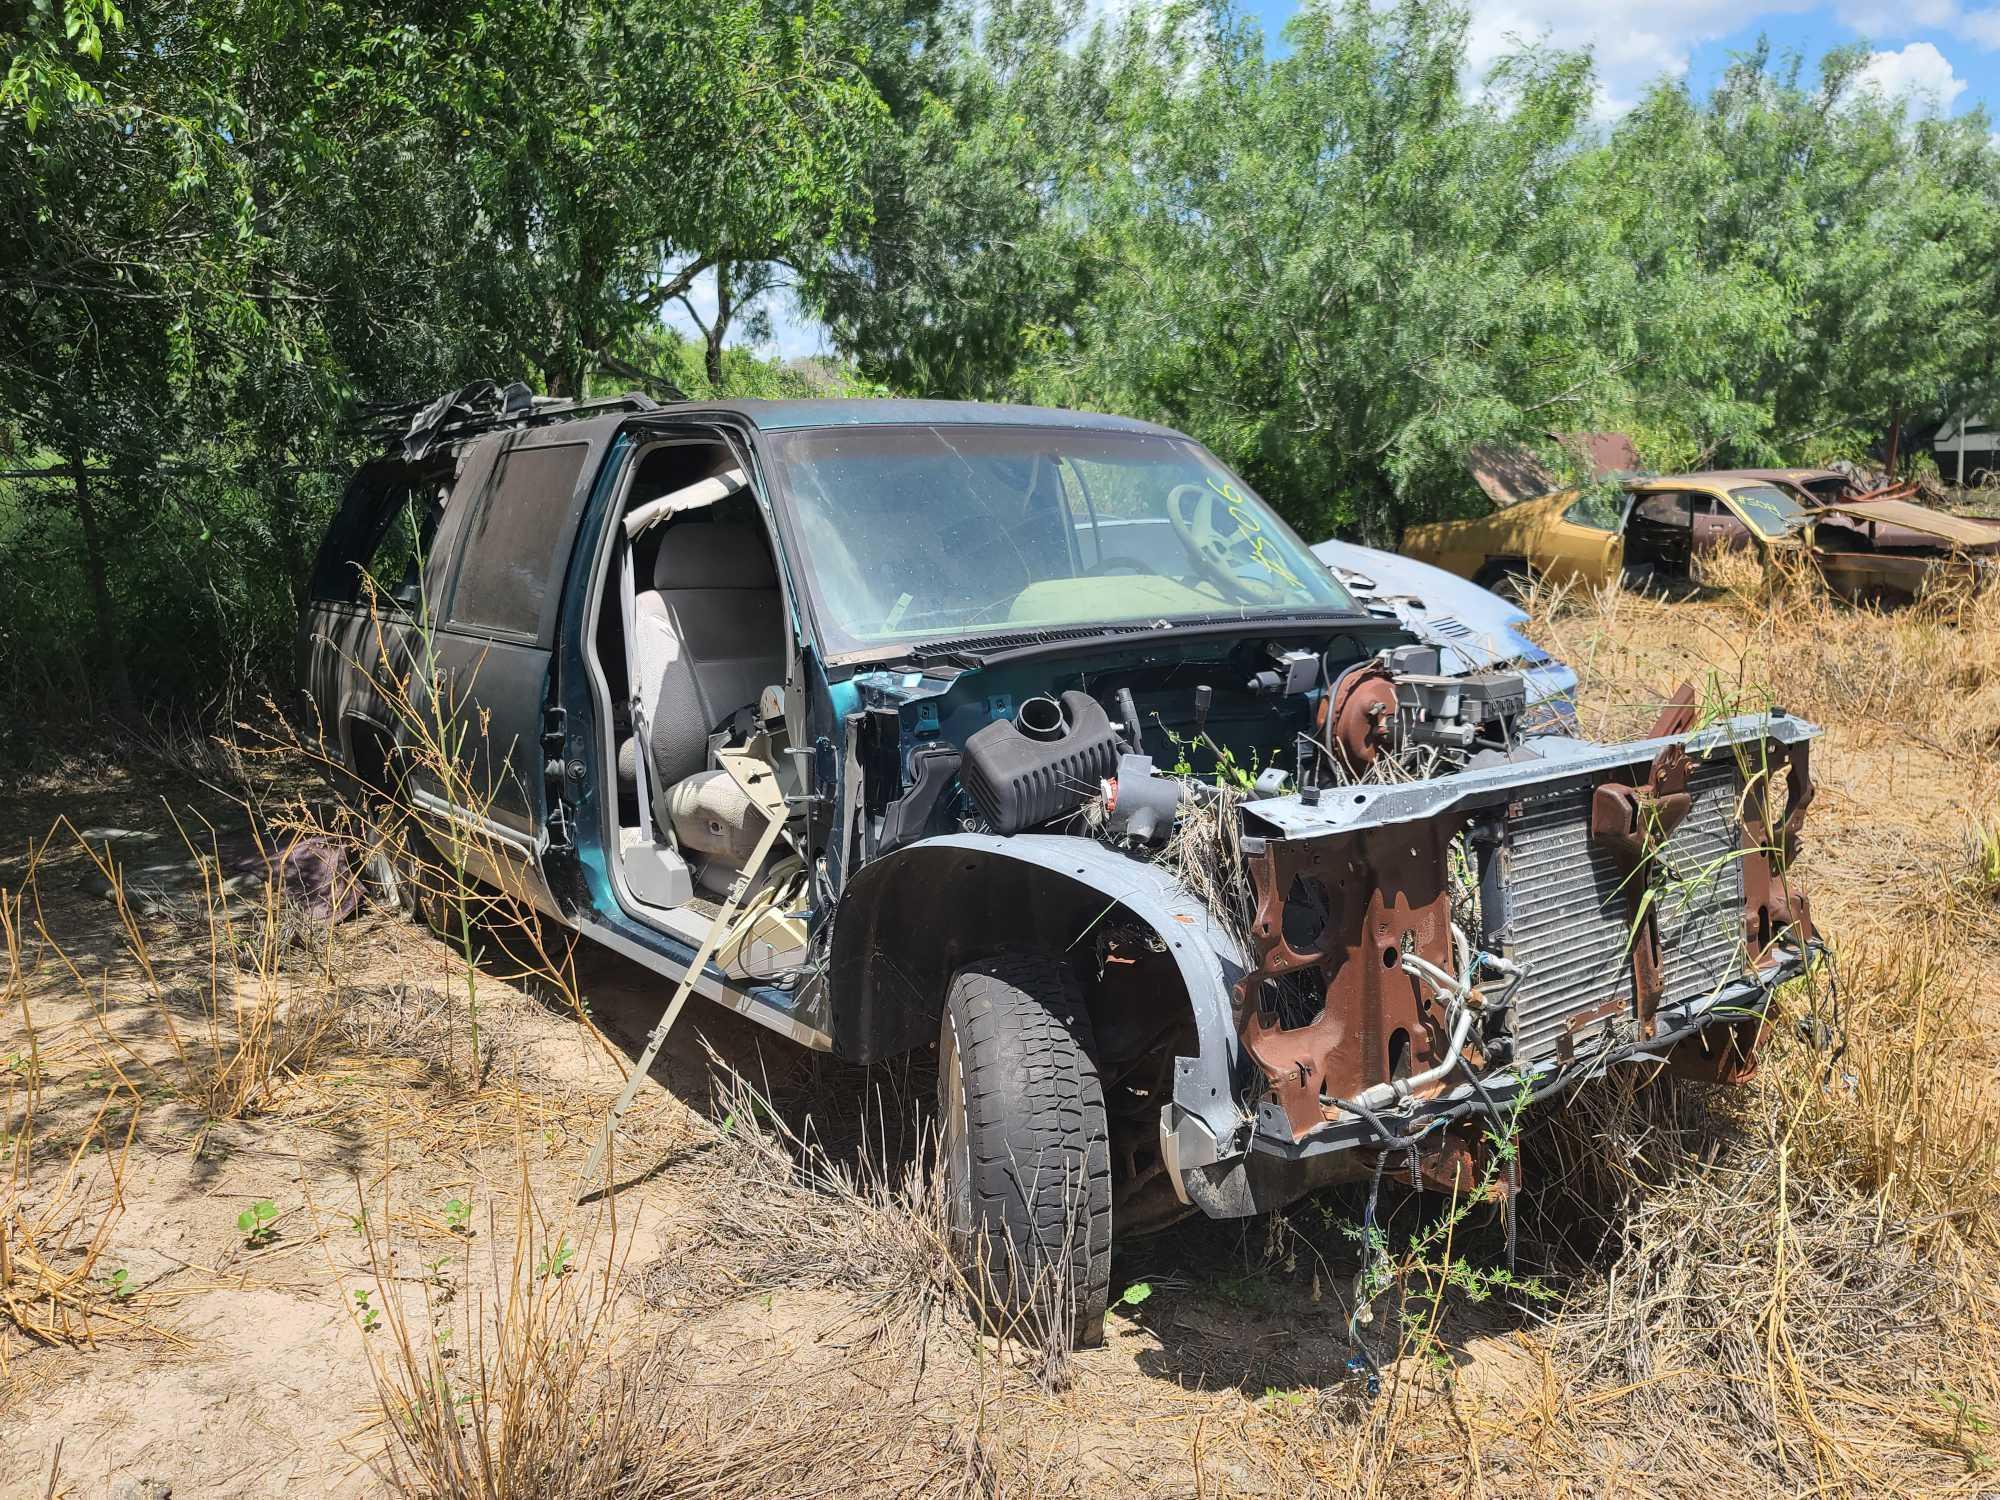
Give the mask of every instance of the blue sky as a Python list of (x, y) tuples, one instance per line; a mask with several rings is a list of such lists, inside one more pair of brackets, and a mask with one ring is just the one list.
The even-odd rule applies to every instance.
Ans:
[[(1481, 69), (1521, 40), (1592, 49), (1600, 82), (1599, 115), (1608, 122), (1630, 107), (1652, 81), (1662, 76), (1683, 78), (1698, 92), (1710, 87), (1735, 54), (1752, 49), (1760, 36), (1768, 36), (1777, 52), (1803, 53), (1810, 71), (1820, 55), (1834, 47), (1864, 41), (1872, 52), (1869, 77), (1889, 94), (1908, 94), (1917, 108), (1956, 115), (1980, 106), (2000, 124), (2000, 0), (1775, 0), (1471, 0), (1471, 64)], [(772, 337), (759, 351), (788, 357), (822, 351), (827, 344), (817, 322), (799, 317), (782, 292), (773, 301)], [(1297, 0), (1240, 0), (1276, 43), (1283, 25), (1297, 9)], [(696, 300), (713, 307), (713, 287), (696, 287)], [(676, 307), (668, 320), (688, 331), (691, 321)], [(1109, 0), (1113, 4), (1144, 4), (1147, 0)]]

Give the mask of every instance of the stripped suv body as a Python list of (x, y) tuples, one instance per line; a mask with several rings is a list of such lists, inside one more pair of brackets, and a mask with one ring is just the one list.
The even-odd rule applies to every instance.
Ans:
[(1139, 422), (1060, 411), (924, 402), (553, 403), (483, 385), (384, 417), (385, 453), (357, 474), (320, 556), (299, 649), (305, 688), (352, 790), (407, 817), (412, 851), (452, 841), (472, 873), (560, 923), (805, 1045), (865, 1063), (918, 1050), (938, 1058), (946, 1182), (955, 1230), (1001, 1313), (1060, 1306), (1086, 1340), (1102, 1326), (1111, 1238), (1185, 1214), (1250, 1215), (1405, 1151), (1441, 1187), (1492, 1181), (1482, 1142), (1494, 1117), (1611, 1067), (1642, 1062), (1727, 1081), (1749, 1073), (1771, 992), (1810, 962), (1813, 929), (1790, 869), (1808, 800), (1810, 724), (1780, 713), (1695, 726), (1684, 702), (1645, 741), (1601, 746), (1573, 737), (1572, 675), (1513, 629), (1468, 645), (1463, 609), (1345, 561), (1328, 570), (1241, 479), (1187, 437)]

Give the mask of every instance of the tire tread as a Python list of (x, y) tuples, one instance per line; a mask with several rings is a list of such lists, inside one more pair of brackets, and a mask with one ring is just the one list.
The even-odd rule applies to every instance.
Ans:
[(1064, 1276), (1071, 1293), (1074, 1341), (1082, 1345), (1100, 1340), (1108, 1291), (1112, 1194), (1108, 1123), (1091, 1047), (1090, 1019), (1076, 975), (1051, 955), (1029, 953), (980, 960), (957, 973), (947, 994), (945, 1024), (955, 1029), (966, 1110), (972, 1223), (987, 1236), (993, 1255), (1026, 1264), (989, 1265), (989, 1282), (1013, 1316), (1026, 1310), (1018, 1269), (1033, 1283), (1068, 1250)]

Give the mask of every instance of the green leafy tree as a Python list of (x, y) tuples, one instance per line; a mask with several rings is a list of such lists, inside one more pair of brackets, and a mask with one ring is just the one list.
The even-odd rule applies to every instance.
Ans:
[(882, 86), (896, 125), (867, 164), (865, 181), (874, 217), (853, 249), (808, 269), (801, 281), (808, 301), (822, 311), (839, 345), (853, 353), (868, 376), (898, 389), (956, 398), (1005, 394), (1012, 374), (1042, 342), (1044, 329), (1062, 325), (1090, 300), (1103, 262), (1088, 243), (1087, 186), (1092, 177), (1118, 171), (1123, 147), (1110, 114), (1101, 29), (1078, 35), (1082, 7), (1074, 0), (995, 0), (975, 26), (963, 8), (937, 13)]
[(1287, 29), (1288, 55), (1267, 61), (1254, 31), (1200, 25), (1192, 12), (1163, 27), (1132, 23), (1121, 34), (1115, 112), (1138, 149), (1136, 170), (1097, 183), (1086, 213), (1108, 259), (1089, 309), (1019, 375), (1023, 388), (1064, 395), (1096, 389), (1123, 409), (1162, 414), (1228, 453), (1307, 530), (1354, 528), (1387, 541), (1405, 520), (1465, 503), (1464, 459), (1471, 444), (1591, 424), (1645, 379), (1685, 374), (1670, 332), (1716, 310), (1716, 281), (1686, 267), (1647, 277), (1606, 238), (1580, 151), (1593, 91), (1586, 57), (1534, 49), (1504, 61), (1476, 92), (1463, 82), (1465, 13), (1451, 6), (1412, 0), (1388, 12), (1363, 3), (1307, 6)]
[(1993, 394), (1996, 170), (1982, 113), (1949, 120), (1912, 119), (1905, 105), (1860, 86), (1865, 47), (1828, 53), (1810, 84), (1798, 58), (1775, 62), (1764, 47), (1736, 63), (1700, 105), (1678, 84), (1662, 84), (1623, 122), (1598, 162), (1607, 202), (1616, 205), (1619, 235), (1654, 275), (1667, 264), (1730, 268), (1745, 284), (1762, 283), (1767, 316), (1730, 343), (1730, 367), (1701, 392), (1723, 406), (1686, 412), (1700, 458), (1794, 462), (1801, 456), (1862, 455), (1893, 428)]
[(702, 0), (365, 8), (187, 0), (124, 17), (109, 4), (18, 7), (0, 41), (0, 310), (0, 443), (40, 479), (0, 483), (0, 541), (25, 568), (1, 570), (12, 648), (38, 663), (69, 660), (67, 700), (78, 686), (128, 720), (147, 696), (200, 700), (253, 667), (281, 673), (310, 560), (355, 442), (341, 424), (361, 401), (426, 395), (478, 375), (528, 378), (557, 393), (575, 392), (644, 334), (704, 267), (726, 263), (754, 285), (768, 263), (812, 266), (867, 219), (860, 169), (884, 120), (862, 36), (831, 8)]

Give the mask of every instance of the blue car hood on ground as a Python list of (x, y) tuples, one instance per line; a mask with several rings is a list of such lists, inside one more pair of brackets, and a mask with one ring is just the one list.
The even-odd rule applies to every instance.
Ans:
[(1460, 577), (1420, 561), (1342, 541), (1326, 540), (1310, 548), (1365, 608), (1394, 617), (1421, 639), (1439, 647), (1445, 671), (1467, 672), (1519, 662), (1525, 666), (1531, 703), (1560, 699), (1568, 712), (1577, 683), (1574, 670), (1552, 658), (1518, 629), (1529, 617), (1518, 606)]

